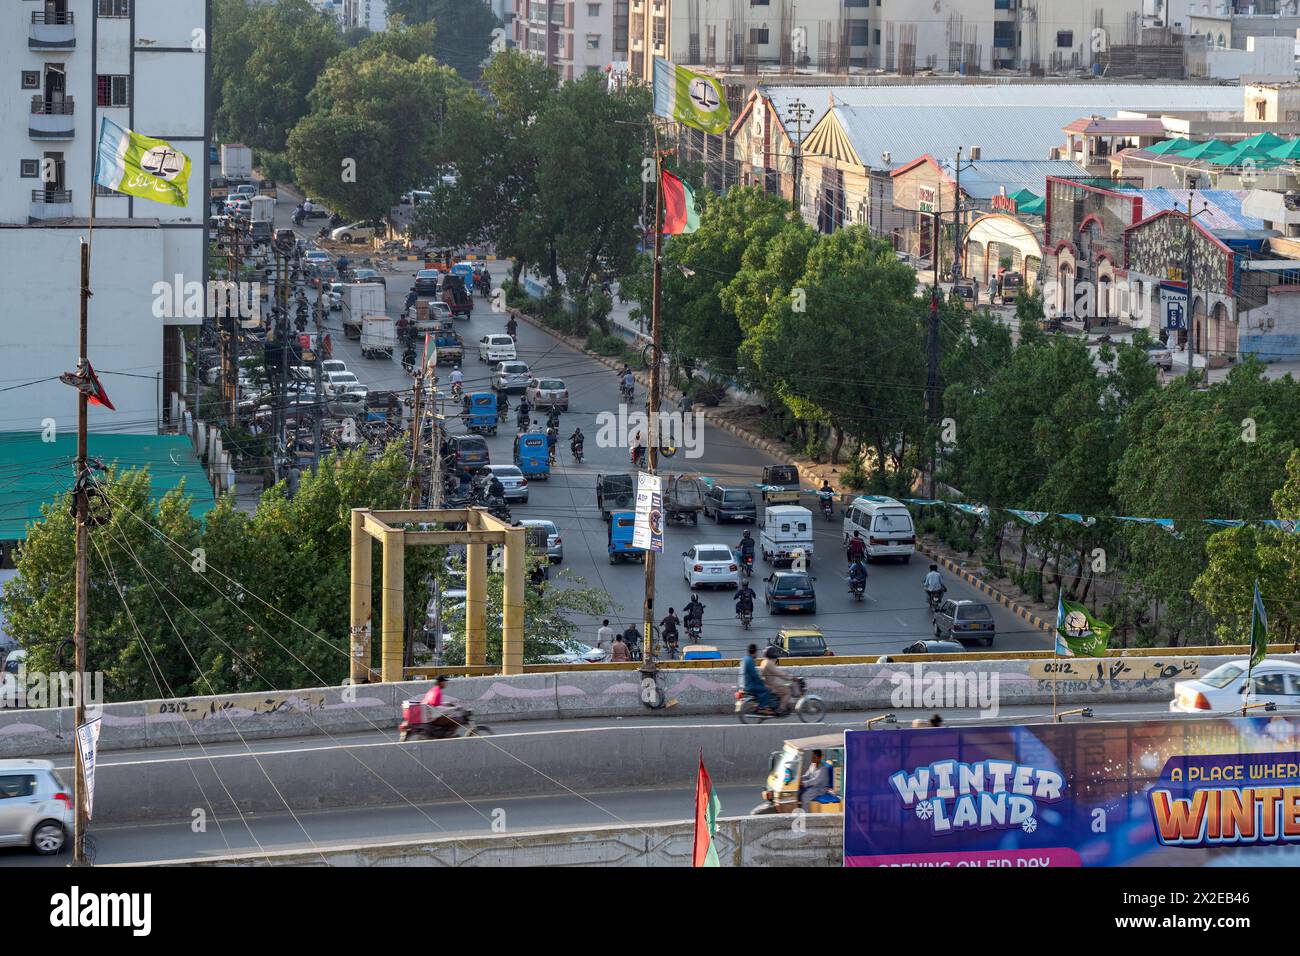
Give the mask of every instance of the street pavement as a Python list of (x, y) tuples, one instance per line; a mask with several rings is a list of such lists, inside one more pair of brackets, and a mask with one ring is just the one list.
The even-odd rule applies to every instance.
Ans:
[[(549, 480), (530, 482), (530, 502), (510, 505), (514, 518), (552, 519), (560, 529), (566, 557), (553, 582), (580, 584), (610, 595), (612, 625), (641, 624), (644, 578), (641, 564), (609, 565), (606, 526), (595, 503), (596, 475), (630, 472), (628, 448), (597, 445), (598, 413), (617, 413), (620, 400), (616, 373), (592, 358), (567, 346), (523, 321), (518, 326), (518, 355), (536, 374), (563, 378), (570, 391), (570, 411), (562, 416), (559, 458)], [(815, 545), (810, 569), (816, 580), (817, 608), (815, 615), (770, 615), (763, 604), (763, 578), (769, 570), (758, 556), (752, 586), (758, 595), (751, 632), (744, 631), (735, 617), (731, 591), (699, 591), (706, 608), (702, 639), (734, 659), (750, 641), (762, 646), (783, 626), (817, 626), (836, 655), (895, 654), (911, 642), (934, 636), (921, 585), (927, 561), (919, 554), (909, 563), (872, 563), (864, 602), (856, 604), (848, 594), (839, 510), (829, 522), (818, 513), (814, 497), (803, 502), (814, 512)], [(672, 608), (680, 612), (691, 596), (682, 571), (682, 553), (695, 544), (713, 543), (736, 547), (746, 526), (758, 537), (757, 525), (718, 525), (702, 517), (698, 526), (669, 524), (657, 573), (656, 620)], [(704, 428), (698, 459), (686, 458), (683, 449), (672, 459), (661, 459), (661, 470), (699, 473), (730, 485), (753, 486), (771, 457), (725, 431), (709, 425)], [(401, 367), (399, 353), (392, 359), (361, 358), (359, 344), (342, 336), (340, 312), (333, 312), (327, 322), (337, 357), (370, 389), (410, 389), (412, 380)], [(465, 391), (488, 389), (491, 369), (478, 361), (476, 343), (483, 334), (504, 332), (506, 316), (494, 313), (488, 300), (476, 297), (472, 319), (455, 323), (466, 343)], [(997, 603), (989, 603), (998, 630), (994, 650), (1049, 649), (1049, 637)], [(388, 312), (399, 316), (420, 262), (409, 262), (386, 274)], [(492, 463), (511, 463), (516, 396), (510, 396), (512, 412), (496, 437), (487, 438)], [(587, 438), (583, 464), (572, 461), (567, 439), (577, 425)], [(982, 600), (981, 592), (945, 575), (951, 598)], [(593, 644), (600, 619), (579, 618), (582, 641)], [(282, 201), (277, 208), (277, 228), (289, 228), (292, 204)], [(495, 284), (509, 273), (509, 262), (488, 263)], [(637, 387), (636, 408), (644, 410), (645, 389)], [(464, 429), (454, 418), (449, 429), (454, 435)], [(439, 372), (444, 387), (451, 369), (444, 367)], [(313, 237), (320, 224), (299, 231)], [(360, 246), (351, 261), (367, 254)]]

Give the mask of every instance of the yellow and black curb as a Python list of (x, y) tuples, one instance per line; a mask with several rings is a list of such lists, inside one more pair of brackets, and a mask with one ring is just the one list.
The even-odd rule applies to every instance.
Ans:
[(938, 554), (925, 545), (917, 544), (917, 550), (972, 587), (988, 596), (1011, 611), (1031, 625), (1044, 632), (1051, 633), (1055, 628), (1021, 604), (948, 558)]

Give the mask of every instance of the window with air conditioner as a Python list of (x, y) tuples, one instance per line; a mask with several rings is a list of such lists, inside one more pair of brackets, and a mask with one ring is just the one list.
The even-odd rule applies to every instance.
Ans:
[(34, 89), (40, 89), (41, 85), (40, 71), (22, 71), (21, 84), (23, 90)]

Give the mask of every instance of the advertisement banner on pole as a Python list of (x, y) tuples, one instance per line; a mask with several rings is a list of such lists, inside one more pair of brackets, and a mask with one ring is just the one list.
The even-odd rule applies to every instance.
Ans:
[(83, 769), (86, 788), (85, 798), (87, 819), (91, 819), (93, 807), (95, 763), (98, 739), (100, 735), (102, 717), (96, 717), (77, 727), (77, 740)]
[(1191, 720), (1164, 720), (845, 732), (845, 866), (964, 867), (1292, 865), (1300, 835), (1300, 720), (1280, 716)]
[(657, 552), (663, 552), (663, 518), (662, 477), (639, 472), (638, 478), (633, 541), (633, 547), (643, 550)]

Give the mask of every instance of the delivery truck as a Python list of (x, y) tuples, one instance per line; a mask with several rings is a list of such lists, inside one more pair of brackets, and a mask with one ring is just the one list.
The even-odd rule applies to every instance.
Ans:
[(256, 195), (250, 199), (250, 238), (255, 243), (271, 241), (274, 224), (273, 224), (276, 201), (272, 196)]
[(342, 303), (342, 323), (345, 335), (349, 338), (357, 339), (361, 337), (363, 319), (368, 316), (382, 316), (386, 315), (385, 300), (385, 287), (379, 284), (367, 283), (348, 283), (343, 286)]
[(361, 334), (361, 355), (366, 358), (376, 358), (383, 357), (391, 359), (397, 342), (395, 320), (386, 316), (367, 315), (363, 318)]
[(221, 177), (229, 182), (238, 183), (248, 182), (252, 176), (252, 152), (250, 147), (242, 144), (234, 143), (221, 145)]

